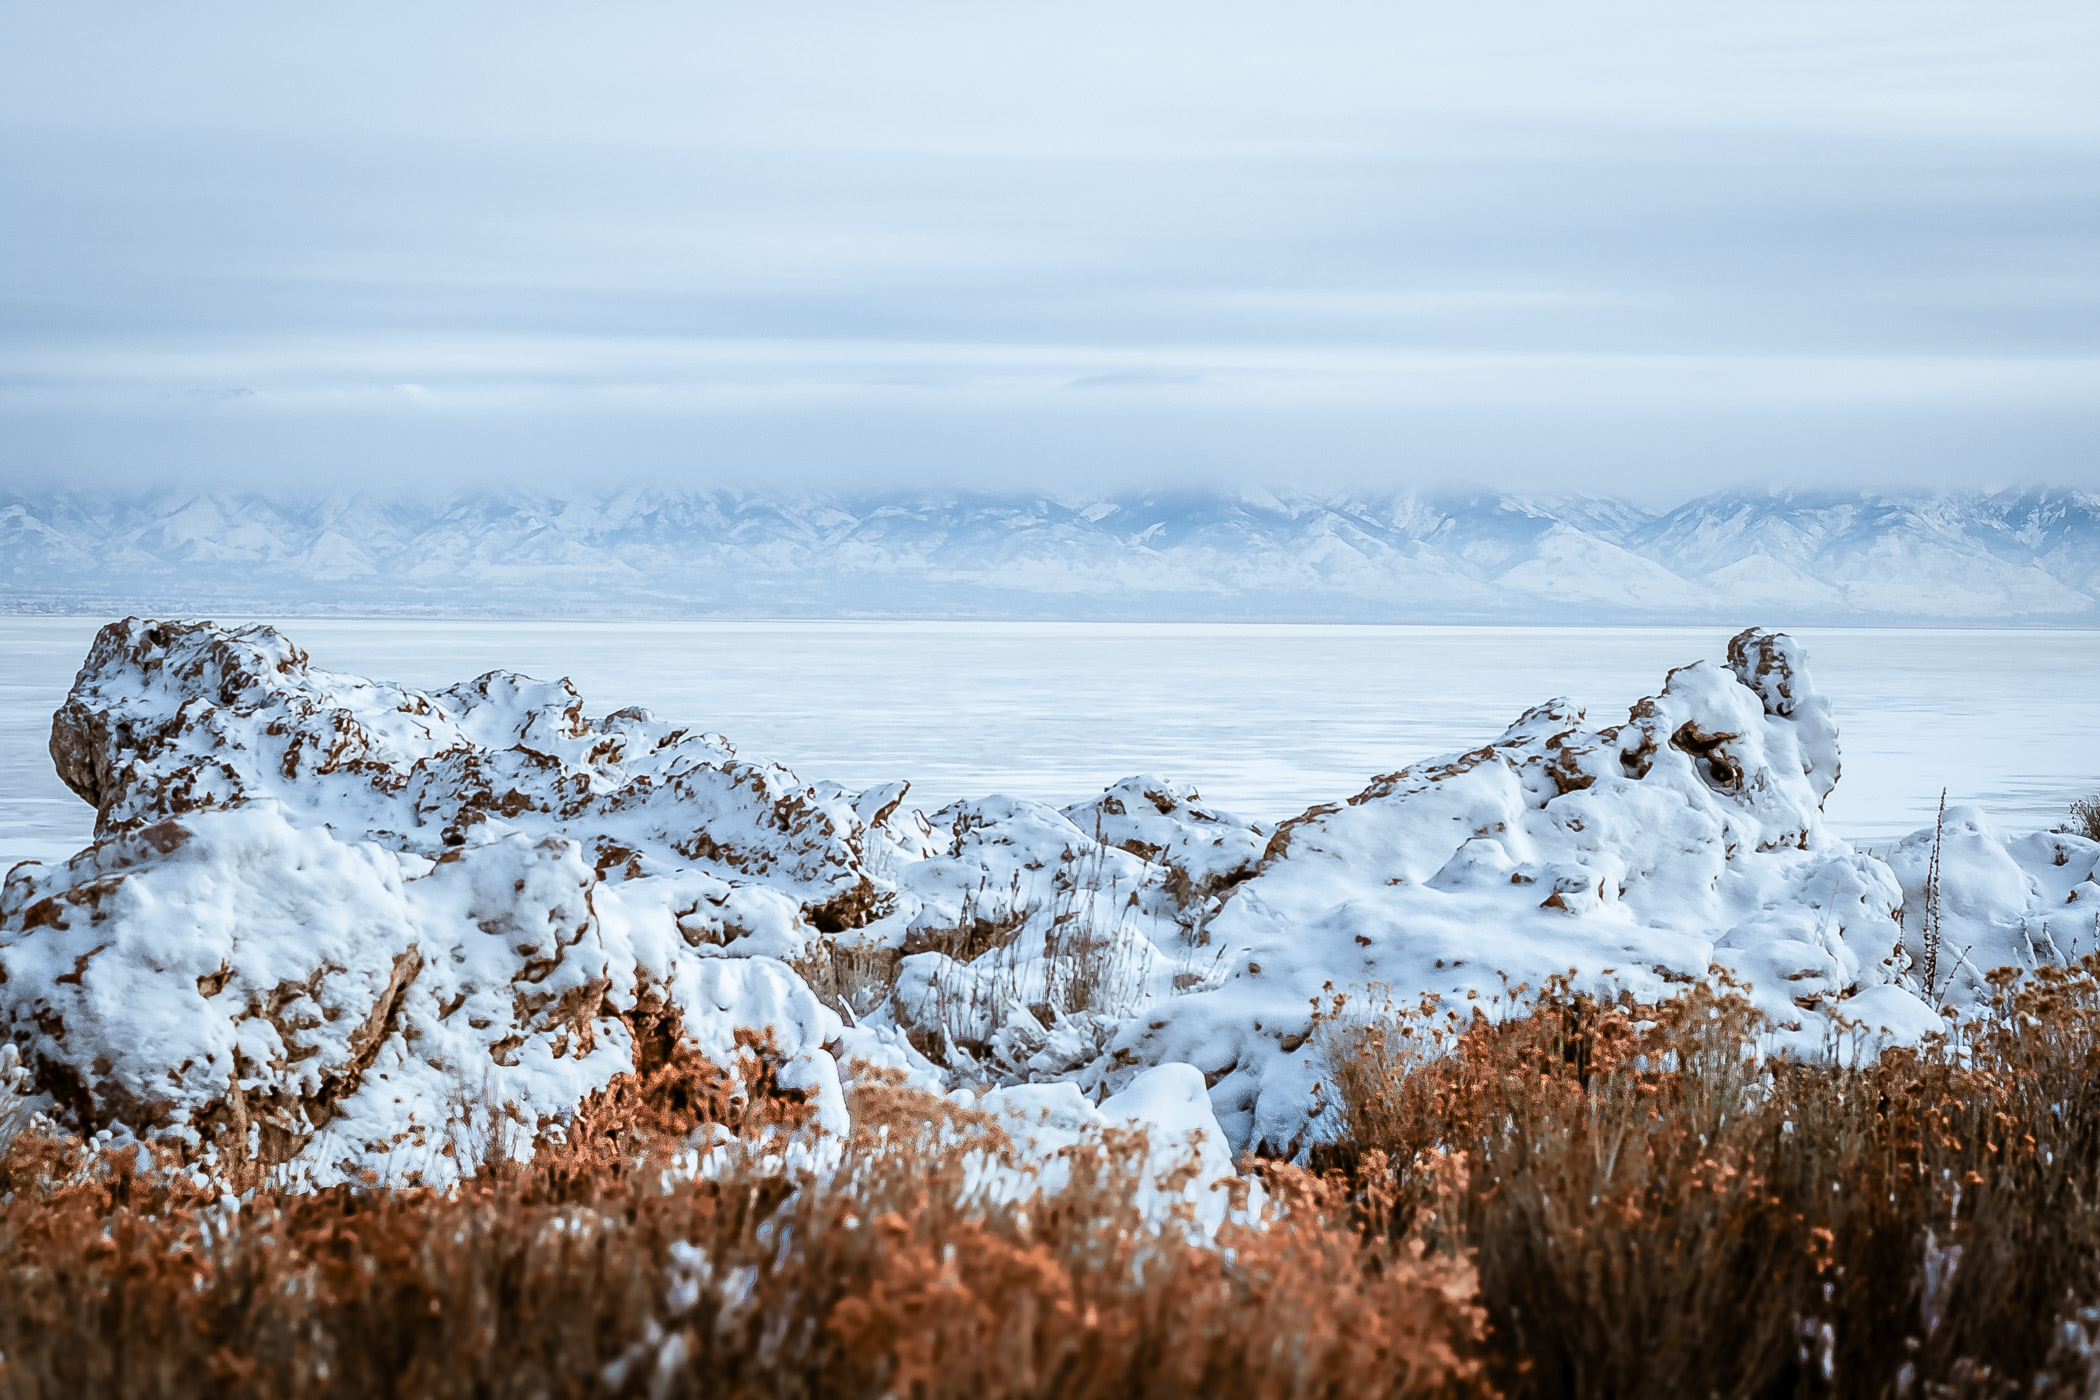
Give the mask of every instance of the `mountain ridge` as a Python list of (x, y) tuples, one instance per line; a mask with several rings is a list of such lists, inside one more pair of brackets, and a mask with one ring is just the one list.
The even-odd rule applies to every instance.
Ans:
[(1791, 624), (2080, 626), (2100, 623), (2100, 496), (2059, 489), (1966, 493), (1718, 492), (1660, 511), (1605, 497), (1470, 493), (1306, 493), (1186, 490), (1075, 495), (944, 491), (829, 493), (627, 487), (596, 495), (482, 490), (439, 500), (351, 492), (301, 498), (239, 492), (60, 493), (0, 496), (0, 612), (233, 611), (393, 614), (1398, 622), (1715, 622), (1755, 615)]

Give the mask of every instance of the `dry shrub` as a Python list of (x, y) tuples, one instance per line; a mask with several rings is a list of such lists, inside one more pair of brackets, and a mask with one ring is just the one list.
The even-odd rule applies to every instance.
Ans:
[[(1071, 863), (1053, 878), (1054, 897), (1047, 906), (1020, 903), (1018, 876), (1012, 888), (1013, 901), (999, 922), (971, 921), (972, 902), (964, 901), (965, 920), (955, 928), (916, 931), (904, 940), (903, 955), (938, 950), (950, 957), (915, 1004), (899, 1008), (913, 1045), (932, 1062), (980, 1082), (1030, 1075), (1043, 1068), (1031, 1061), (1056, 1037), (1060, 1040), (1058, 1062), (1049, 1072), (1079, 1067), (1103, 1051), (1117, 1021), (1133, 1013), (1143, 1000), (1151, 946), (1130, 923), (1138, 896), (1121, 891), (1106, 867), (1106, 847), (1097, 847), (1092, 854)], [(1041, 942), (1020, 936), (1040, 916)]]
[[(1726, 981), (1658, 1005), (1602, 1005), (1553, 985), (1525, 1016), (1465, 1021), (1430, 1009), (1325, 1023), (1335, 1088), (1351, 1130), (1331, 1159), (1396, 1195), (1395, 1218), (1433, 1242), (1472, 1253), (1495, 1336), (1495, 1377), (1515, 1394), (1621, 1396), (2087, 1394), (2089, 1304), (2100, 1299), (2100, 963), (1992, 977), (1995, 999), (1976, 1021), (1921, 1049), (1894, 1049), (1869, 1064), (1797, 1064), (1757, 1055), (1764, 1023)], [(1452, 1153), (1469, 1168), (1461, 1200), (1428, 1226), (1417, 1218)]]
[(970, 1191), (968, 1150), (999, 1152), (996, 1132), (985, 1123), (929, 1118), (924, 1097), (895, 1089), (862, 1093), (850, 1157), (857, 1175), (803, 1201), (797, 1224), (828, 1275), (875, 1280), (871, 1289), (842, 1288), (822, 1311), (824, 1324), (860, 1381), (846, 1392), (968, 1396), (1186, 1394), (1245, 1396), (1477, 1393), (1478, 1363), (1467, 1357), (1482, 1328), (1465, 1263), (1364, 1233), (1340, 1185), (1290, 1167), (1270, 1173), (1270, 1187), (1285, 1203), (1268, 1227), (1227, 1225), (1215, 1248), (1191, 1243), (1184, 1229), (1152, 1230), (1138, 1208), (1134, 1192), (1148, 1149), (1139, 1135), (1118, 1135), (1070, 1155), (1071, 1181), (1056, 1197), (992, 1206)]
[(1043, 977), (1047, 1020), (1090, 1013), (1116, 1017), (1133, 1014), (1143, 994), (1143, 969), (1138, 960), (1138, 949), (1119, 924), (1103, 929), (1090, 908), (1055, 921), (1046, 933), (1043, 952)]
[[(807, 1109), (767, 1082), (762, 1053), (726, 1073), (683, 1051), (610, 1088), (528, 1163), (493, 1164), (456, 1189), (254, 1190), (237, 1211), (218, 1204), (218, 1188), (121, 1153), (25, 1134), (0, 1165), (0, 1394), (23, 1397), (1002, 1396), (1189, 1394), (1240, 1396), (1482, 1394), (1470, 1267), (1403, 1237), (1333, 1181), (1285, 1167), (1268, 1174), (1284, 1209), (1267, 1228), (1229, 1224), (1215, 1249), (1175, 1222), (1152, 1229), (1135, 1204), (1147, 1146), (1133, 1134), (1073, 1152), (1067, 1189), (1001, 1204), (977, 1184), (1008, 1146), (991, 1120), (876, 1077), (854, 1091), (855, 1127), (830, 1173), (784, 1167), (779, 1133)], [(734, 1123), (745, 1133), (702, 1165), (687, 1135), (703, 1121)]]
[(888, 1003), (895, 989), (901, 952), (895, 949), (855, 939), (828, 938), (811, 944), (803, 955), (790, 964), (817, 997), (839, 1013), (852, 1025)]
[(1097, 821), (1092, 853), (1075, 862), (1058, 884), (1043, 947), (1044, 993), (1050, 1019), (1090, 1013), (1122, 1018), (1136, 1010), (1144, 985), (1128, 914), (1139, 902), (1135, 890), (1125, 896), (1107, 863), (1108, 850)]
[(2071, 821), (2068, 830), (2092, 840), (2100, 841), (2100, 796), (2073, 801), (2070, 806)]

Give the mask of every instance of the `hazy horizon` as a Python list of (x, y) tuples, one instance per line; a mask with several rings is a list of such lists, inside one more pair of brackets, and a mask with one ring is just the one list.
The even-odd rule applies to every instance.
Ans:
[(500, 499), (606, 506), (626, 501), (721, 497), (750, 502), (879, 504), (905, 501), (998, 504), (1039, 501), (1070, 509), (1102, 502), (1233, 502), (1326, 508), (1406, 499), (1443, 507), (1500, 502), (1546, 508), (1577, 505), (1623, 506), (1643, 517), (1659, 518), (1702, 503), (1759, 500), (1808, 506), (1866, 500), (1906, 503), (2010, 497), (2100, 496), (2100, 484), (2010, 479), (2001, 484), (1769, 485), (1751, 482), (1672, 490), (1662, 481), (1636, 491), (1587, 490), (1462, 478), (1380, 481), (1367, 479), (1284, 483), (1256, 479), (1076, 481), (792, 481), (784, 483), (636, 475), (570, 483), (541, 480), (418, 479), (345, 482), (322, 478), (114, 480), (0, 482), (0, 502), (154, 502), (172, 500), (255, 500), (275, 508), (302, 510), (348, 500), (431, 508)]

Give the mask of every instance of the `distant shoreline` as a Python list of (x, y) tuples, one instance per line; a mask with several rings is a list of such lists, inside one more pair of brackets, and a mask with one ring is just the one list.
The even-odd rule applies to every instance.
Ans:
[(1131, 493), (1078, 504), (1038, 495), (906, 493), (830, 496), (656, 490), (561, 498), (518, 492), (467, 494), (444, 503), (359, 494), (298, 501), (240, 492), (0, 497), (0, 612), (19, 615), (155, 614), (592, 620), (1189, 623), (1446, 626), (1740, 626), (2075, 629), (2100, 625), (2100, 496), (2061, 490), (1884, 495), (1723, 492), (1662, 513), (1603, 498), (1406, 495), (1288, 497), (1232, 492)]

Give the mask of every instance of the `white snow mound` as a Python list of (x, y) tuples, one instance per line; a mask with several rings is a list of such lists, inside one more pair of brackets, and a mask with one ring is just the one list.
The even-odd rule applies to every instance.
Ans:
[(1829, 834), (1820, 809), (1839, 777), (1837, 734), (1826, 700), (1812, 688), (1797, 644), (1783, 635), (1749, 630), (1731, 641), (1727, 666), (1700, 662), (1672, 671), (1659, 695), (1636, 702), (1623, 726), (1589, 729), (1583, 711), (1560, 699), (1532, 708), (1493, 743), (1384, 775), (1348, 802), (1316, 807), (1278, 828), (1257, 875), (1238, 886), (1205, 931), (1221, 947), (1224, 984), (1170, 1002), (1124, 1024), (1111, 1052), (1124, 1065), (1184, 1060), (1204, 1072), (1220, 1120), (1234, 1143), (1288, 1151), (1305, 1144), (1324, 1070), (1312, 1014), (1337, 992), (1410, 1004), (1424, 991), (1463, 1003), (1565, 973), (1584, 988), (1656, 998), (1720, 965), (1739, 975), (1796, 1048), (1813, 1052), (1848, 997), (1904, 977), (1897, 882), (1886, 867)]

